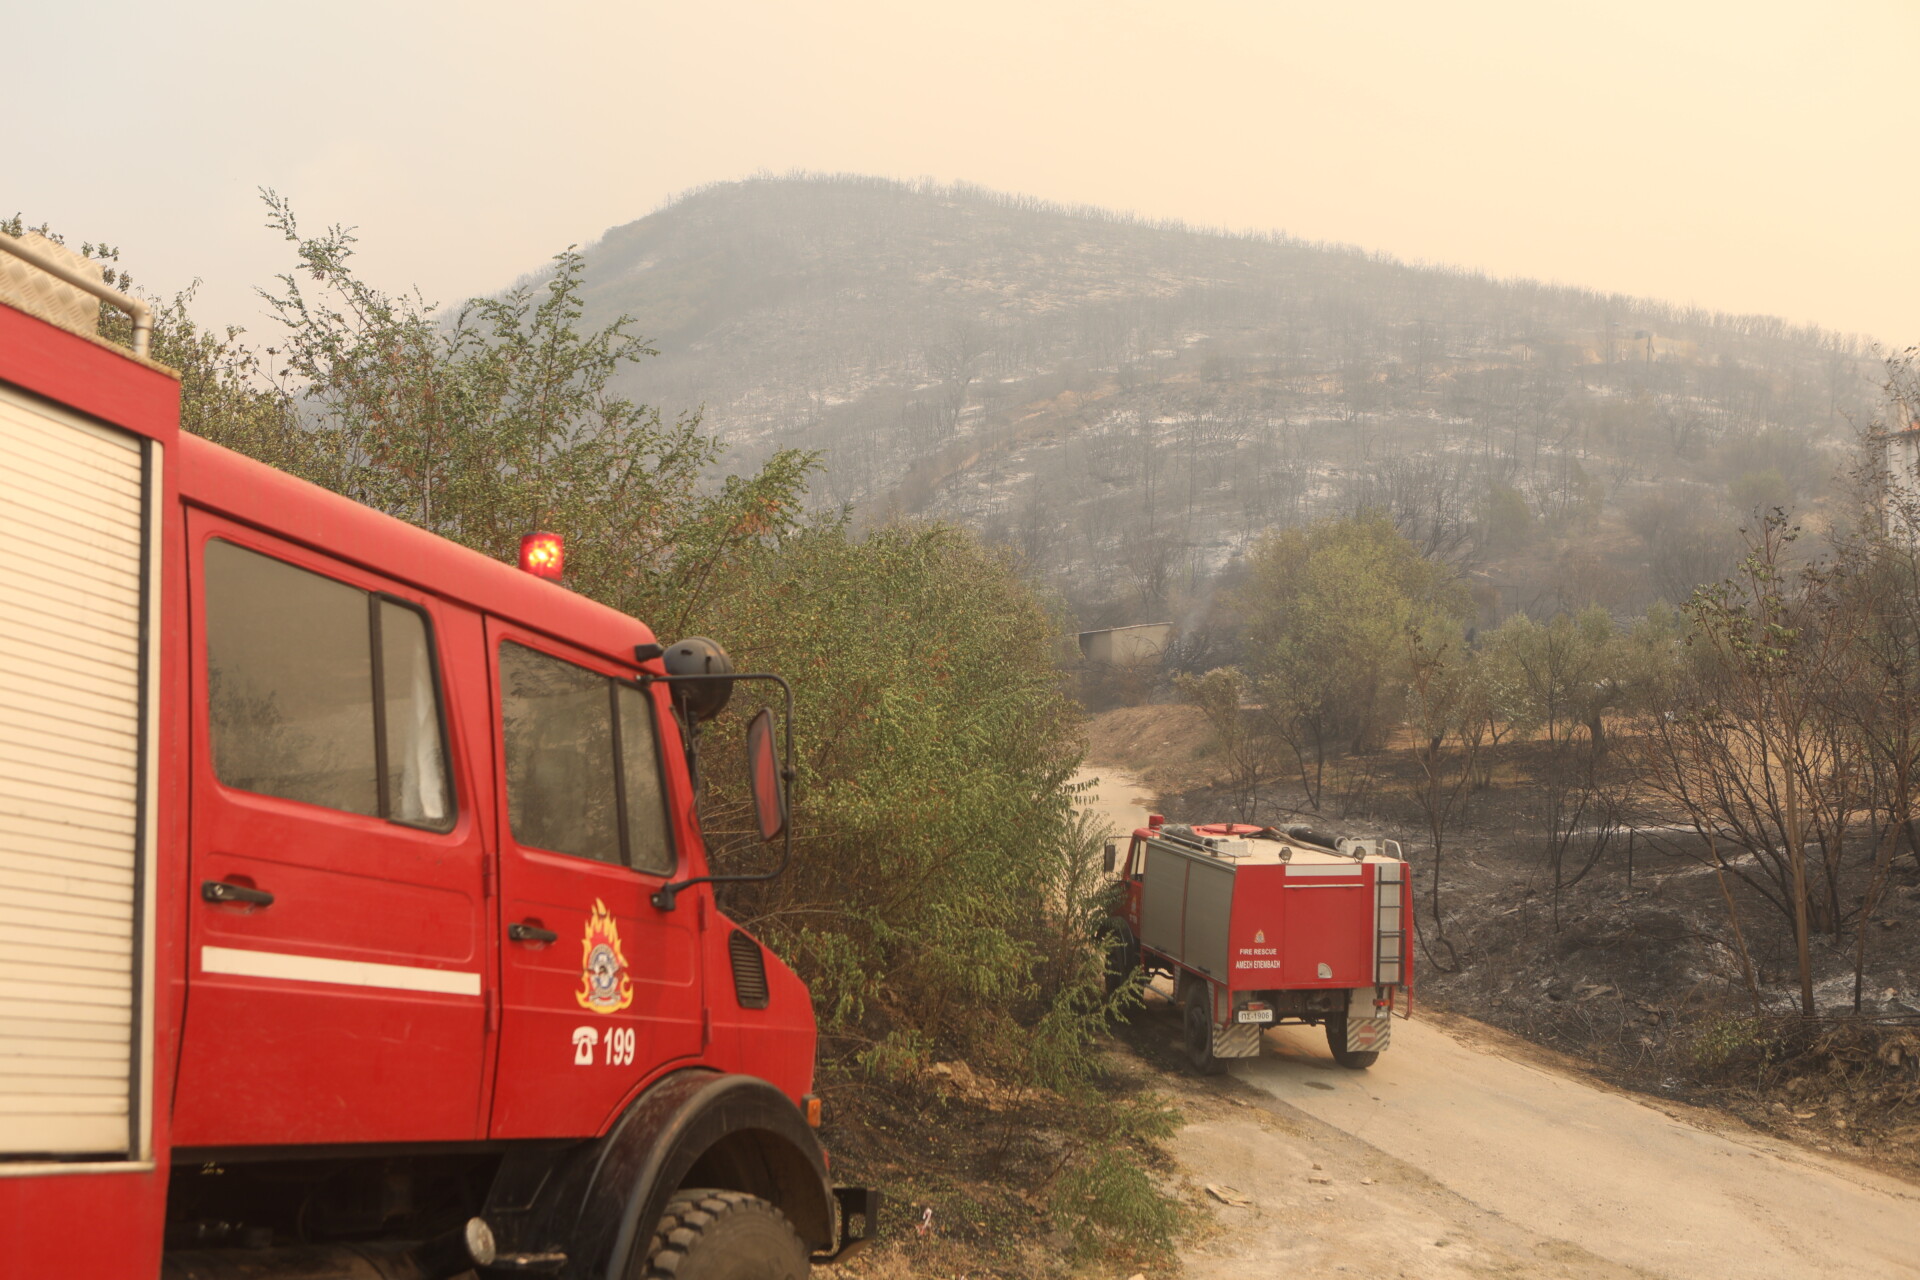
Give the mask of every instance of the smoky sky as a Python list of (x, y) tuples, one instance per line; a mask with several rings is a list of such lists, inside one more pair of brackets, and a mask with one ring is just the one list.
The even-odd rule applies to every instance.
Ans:
[(680, 190), (760, 172), (801, 170), (935, 178), (1225, 228), (1275, 230), (1426, 261), (1808, 321), (1902, 345), (1920, 340), (1920, 262), (1909, 229), (1920, 202), (1920, 169), (1909, 157), (1920, 8), (1906, 0), (1851, 4), (1242, 3), (586, 3), (114, 3), (16, 6), (6, 25), (14, 53), (0, 89), (10, 133), (0, 209), (117, 246), (139, 280), (166, 293), (199, 278), (198, 317), (270, 333), (250, 290), (290, 264), (287, 247), (263, 227), (257, 187), (288, 195), (307, 226), (356, 225), (363, 268), (376, 283), (446, 302), (501, 287), (560, 249), (643, 215)]

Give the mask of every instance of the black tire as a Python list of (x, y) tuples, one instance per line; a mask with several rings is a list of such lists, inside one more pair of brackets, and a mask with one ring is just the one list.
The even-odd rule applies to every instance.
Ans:
[(1341, 1066), (1352, 1069), (1365, 1069), (1371, 1067), (1379, 1057), (1379, 1051), (1350, 1051), (1346, 1048), (1347, 1040), (1347, 1015), (1342, 1013), (1328, 1015), (1325, 1026), (1330, 1050), (1335, 1061)]
[(628, 1268), (632, 1280), (806, 1280), (810, 1267), (807, 1249), (781, 1211), (765, 1200), (739, 1192), (722, 1190), (683, 1190), (670, 1201), (639, 1266)]
[(1224, 1062), (1212, 1053), (1213, 1016), (1211, 986), (1200, 978), (1189, 979), (1184, 1012), (1184, 1046), (1189, 1063), (1198, 1075), (1212, 1075), (1224, 1070)]
[(1140, 963), (1139, 946), (1127, 921), (1121, 917), (1108, 917), (1101, 929), (1105, 940), (1105, 988), (1108, 994), (1117, 992)]

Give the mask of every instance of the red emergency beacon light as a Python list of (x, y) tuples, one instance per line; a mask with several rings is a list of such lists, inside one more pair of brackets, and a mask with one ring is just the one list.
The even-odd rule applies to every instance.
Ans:
[(564, 566), (564, 539), (562, 535), (549, 532), (535, 532), (522, 537), (519, 550), (519, 567), (524, 571), (539, 577), (557, 581), (562, 577)]

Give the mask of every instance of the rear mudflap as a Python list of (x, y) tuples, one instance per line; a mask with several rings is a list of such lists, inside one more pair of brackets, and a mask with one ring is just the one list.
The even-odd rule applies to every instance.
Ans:
[(1216, 1024), (1214, 1028), (1212, 1052), (1216, 1058), (1246, 1058), (1257, 1057), (1260, 1051), (1261, 1034), (1264, 1029), (1264, 1024), (1232, 1022), (1223, 1026)]
[(1392, 1018), (1389, 1010), (1380, 1010), (1382, 1016), (1372, 1017), (1355, 1017), (1350, 1014), (1346, 1022), (1348, 1052), (1379, 1052), (1387, 1050), (1390, 1043)]

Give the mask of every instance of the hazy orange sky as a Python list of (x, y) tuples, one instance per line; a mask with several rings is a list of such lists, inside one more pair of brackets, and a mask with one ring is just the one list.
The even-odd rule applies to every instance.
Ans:
[(271, 332), (249, 290), (287, 265), (286, 247), (262, 227), (257, 186), (288, 194), (306, 222), (358, 225), (363, 267), (375, 283), (447, 302), (504, 285), (570, 242), (587, 242), (692, 185), (791, 168), (958, 180), (1065, 201), (1354, 244), (1400, 256), (1809, 321), (1903, 345), (1920, 341), (1920, 257), (1912, 240), (1920, 187), (1913, 151), (1920, 3), (1416, 3), (1238, 2), (693, 4), (560, 2), (96, 3), (28, 6), (15, 0), (0, 105), (11, 124), (0, 210), (122, 246), (124, 263), (148, 286), (169, 291), (201, 276), (200, 319)]

